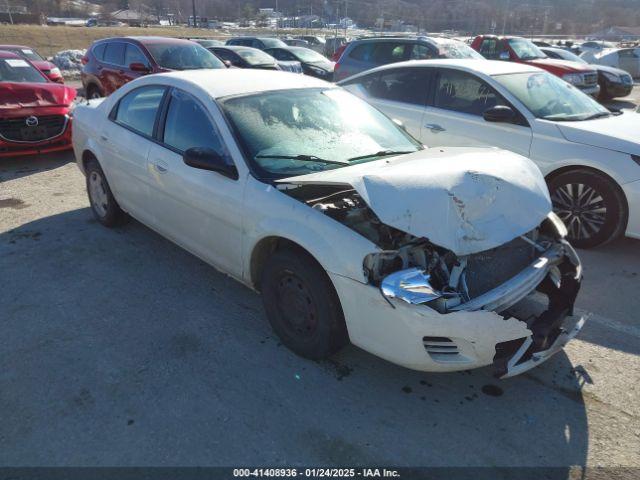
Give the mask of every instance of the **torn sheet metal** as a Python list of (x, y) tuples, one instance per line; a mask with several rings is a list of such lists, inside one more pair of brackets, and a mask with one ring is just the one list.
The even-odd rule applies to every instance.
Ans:
[(307, 184), (348, 184), (353, 186), (383, 223), (418, 237), (426, 237), (433, 243), (450, 250), (459, 256), (495, 248), (531, 230), (541, 223), (552, 209), (547, 187), (541, 172), (530, 160), (514, 153), (492, 148), (443, 148), (424, 150), (408, 155), (280, 180), (281, 183)]

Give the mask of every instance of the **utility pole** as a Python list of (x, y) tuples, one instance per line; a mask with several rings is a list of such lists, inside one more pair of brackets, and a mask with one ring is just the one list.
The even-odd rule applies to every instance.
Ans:
[(506, 34), (505, 33), (506, 25), (507, 15), (509, 11), (510, 5), (510, 0), (506, 0), (506, 6), (504, 15), (503, 20), (502, 31), (502, 35)]
[(194, 0), (192, 0), (193, 19), (193, 28), (197, 28), (196, 13), (196, 1)]
[(348, 10), (348, 0), (345, 0), (344, 19), (345, 17), (344, 32), (344, 36), (346, 39), (347, 33), (347, 26)]
[(275, 11), (276, 29), (275, 27), (276, 33), (276, 37), (278, 37), (278, 29), (279, 25), (278, 11), (278, 0), (275, 0)]
[(11, 11), (11, 6), (10, 8), (9, 1), (7, 0), (5, 0), (6, 5), (11, 25), (13, 25), (14, 24)]

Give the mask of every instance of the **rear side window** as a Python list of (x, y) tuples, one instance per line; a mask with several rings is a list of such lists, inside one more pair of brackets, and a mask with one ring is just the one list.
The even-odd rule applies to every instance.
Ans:
[(92, 49), (92, 51), (97, 60), (102, 61), (103, 61), (104, 57), (105, 47), (106, 49), (106, 43), (102, 43), (97, 45)]
[(434, 107), (470, 114), (481, 116), (486, 110), (497, 105), (507, 105), (503, 98), (491, 87), (479, 78), (465, 72), (460, 71), (444, 69), (440, 70), (437, 87), (434, 100)]
[(111, 42), (107, 44), (104, 54), (103, 61), (114, 65), (124, 65), (125, 44), (120, 42)]
[(433, 49), (425, 45), (421, 44), (413, 44), (411, 52), (410, 59), (414, 60), (418, 60), (429, 59), (437, 58), (437, 52)]
[(407, 68), (383, 72), (373, 81), (366, 87), (371, 97), (411, 104), (421, 106), (425, 106), (429, 79), (429, 73), (428, 69), (422, 68)]
[(408, 59), (412, 45), (404, 43), (388, 43), (376, 43), (373, 55), (373, 61), (377, 64), (385, 64), (399, 62)]
[(182, 153), (190, 148), (197, 147), (210, 148), (221, 154), (223, 153), (222, 143), (218, 132), (204, 109), (197, 100), (190, 95), (179, 90), (172, 90), (171, 97), (165, 121), (163, 143)]
[(119, 101), (115, 115), (115, 122), (146, 136), (152, 137), (156, 116), (165, 91), (165, 87), (157, 86), (146, 86), (134, 90), (126, 95)]
[(148, 62), (147, 58), (138, 47), (132, 44), (127, 44), (125, 54), (125, 65), (128, 66), (134, 63), (141, 63), (148, 67)]
[(370, 43), (358, 45), (353, 48), (349, 54), (349, 57), (361, 61), (372, 61), (373, 44)]

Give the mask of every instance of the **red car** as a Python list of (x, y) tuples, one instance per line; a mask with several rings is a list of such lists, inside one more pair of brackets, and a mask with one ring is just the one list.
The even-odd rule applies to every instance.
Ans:
[(598, 96), (600, 90), (597, 71), (591, 66), (571, 61), (554, 59), (550, 58), (528, 39), (517, 37), (486, 35), (482, 35), (475, 38), (470, 46), (488, 59), (511, 61), (531, 65), (545, 70), (563, 79), (591, 96)]
[(0, 45), (0, 50), (8, 51), (16, 54), (25, 59), (30, 61), (33, 65), (48, 77), (52, 81), (58, 83), (64, 83), (63, 77), (58, 67), (54, 64), (46, 60), (33, 49), (27, 46), (11, 45)]
[(160, 37), (142, 37), (123, 37), (103, 39), (94, 42), (85, 55), (81, 75), (87, 98), (96, 98), (108, 95), (126, 83), (141, 76), (153, 73), (160, 73), (175, 70), (227, 68), (225, 64), (212, 53), (205, 48), (190, 40)]
[(75, 89), (58, 83), (52, 82), (29, 61), (14, 53), (4, 51), (0, 51), (0, 157), (15, 156), (59, 151), (71, 149), (71, 128), (70, 107), (76, 96)]

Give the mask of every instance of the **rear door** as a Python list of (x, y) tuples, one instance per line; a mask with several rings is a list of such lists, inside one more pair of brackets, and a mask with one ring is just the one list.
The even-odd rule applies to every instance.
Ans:
[(426, 67), (406, 67), (402, 68), (386, 70), (361, 77), (344, 86), (350, 91), (361, 96), (392, 119), (401, 121), (408, 132), (416, 138), (420, 138), (428, 91), (433, 69)]
[(532, 132), (524, 117), (518, 119), (519, 124), (486, 122), (483, 117), (484, 111), (498, 105), (507, 105), (515, 109), (492, 87), (483, 80), (472, 73), (454, 69), (438, 68), (434, 78), (430, 84), (432, 87), (421, 130), (420, 139), (429, 146), (494, 146), (510, 150), (525, 156), (529, 156), (532, 138)]
[(153, 213), (148, 205), (149, 185), (149, 176), (147, 170), (147, 159), (151, 146), (155, 144), (153, 139), (157, 126), (161, 104), (166, 90), (165, 86), (145, 86), (133, 90), (123, 97), (112, 110), (98, 137), (103, 155), (100, 160), (105, 163), (104, 167), (110, 184), (118, 200), (127, 211), (146, 224), (153, 224)]
[(99, 67), (100, 71), (99, 75), (106, 95), (112, 93), (125, 84), (124, 69), (124, 61), (126, 44), (123, 42), (114, 41), (108, 42), (104, 52), (103, 59)]
[(215, 172), (191, 167), (183, 162), (183, 153), (191, 147), (202, 147), (215, 150), (229, 162), (233, 162), (216, 122), (223, 121), (220, 112), (209, 111), (197, 98), (181, 90), (172, 89), (167, 101), (157, 136), (158, 142), (151, 147), (148, 159), (148, 171), (151, 180), (150, 205), (154, 212), (154, 228), (166, 236), (222, 270), (237, 277), (241, 276), (241, 261), (242, 197), (244, 178), (232, 179)]

